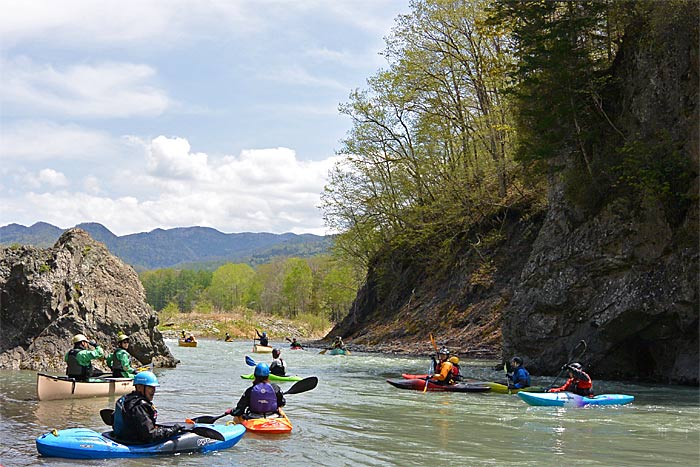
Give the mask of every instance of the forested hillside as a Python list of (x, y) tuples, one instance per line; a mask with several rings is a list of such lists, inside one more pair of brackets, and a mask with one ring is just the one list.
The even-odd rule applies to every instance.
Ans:
[(582, 337), (590, 341), (586, 363), (603, 376), (698, 383), (698, 1), (461, 1), (415, 0), (410, 14), (400, 17), (386, 42), (387, 67), (368, 79), (367, 87), (356, 91), (341, 109), (352, 118), (353, 126), (341, 149), (348, 157), (337, 166), (323, 196), (327, 224), (341, 232), (337, 239), (337, 249), (369, 271), (350, 315), (334, 330), (360, 343), (427, 342), (427, 331), (433, 331), (460, 353), (483, 349), (523, 355), (533, 372), (554, 372), (561, 364), (561, 359)]

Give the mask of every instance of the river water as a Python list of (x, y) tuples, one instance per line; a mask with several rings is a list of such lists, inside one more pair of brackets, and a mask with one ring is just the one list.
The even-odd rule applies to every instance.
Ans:
[[(248, 434), (232, 449), (208, 454), (190, 454), (154, 458), (79, 461), (39, 457), (33, 440), (48, 430), (81, 426), (104, 431), (98, 410), (114, 406), (114, 398), (36, 402), (34, 371), (0, 372), (0, 462), (4, 467), (25, 466), (253, 466), (498, 466), (507, 465), (530, 466), (685, 466), (700, 465), (700, 391), (696, 388), (594, 381), (596, 392), (635, 394), (637, 400), (629, 406), (570, 409), (528, 406), (516, 396), (484, 393), (427, 393), (393, 388), (384, 381), (403, 372), (420, 373), (427, 371), (428, 359), (353, 352), (350, 356), (320, 355), (317, 348), (304, 351), (283, 350), (291, 374), (319, 376), (319, 386), (311, 392), (287, 396), (286, 412), (295, 426), (292, 434), (270, 437)], [(174, 369), (156, 369), (161, 386), (155, 396), (160, 421), (180, 421), (198, 415), (220, 415), (237, 401), (249, 383), (238, 376), (251, 371), (243, 359), (246, 354), (259, 361), (269, 361), (269, 355), (250, 353), (251, 342), (200, 341), (198, 348), (180, 348), (173, 339), (166, 341), (181, 363)], [(491, 369), (496, 362), (462, 361), (462, 370), (472, 378), (501, 381), (503, 373)], [(547, 384), (551, 379), (535, 377), (533, 384)], [(282, 383), (283, 391), (291, 383)]]

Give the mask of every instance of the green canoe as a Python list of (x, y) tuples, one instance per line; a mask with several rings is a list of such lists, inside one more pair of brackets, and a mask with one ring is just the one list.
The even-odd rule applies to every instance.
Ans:
[[(274, 382), (294, 382), (302, 380), (303, 378), (299, 376), (278, 376), (271, 373), (269, 376), (269, 381)], [(254, 373), (239, 376), (243, 379), (251, 380), (254, 379)]]

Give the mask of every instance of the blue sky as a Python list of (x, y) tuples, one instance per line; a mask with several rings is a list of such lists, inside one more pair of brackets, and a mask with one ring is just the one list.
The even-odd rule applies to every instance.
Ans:
[(6, 0), (0, 18), (0, 225), (45, 221), (63, 228), (82, 222), (100, 222), (117, 235), (167, 228), (201, 225), (227, 232), (326, 233), (318, 206), (328, 171), (339, 156), (335, 154), (352, 123), (336, 110), (354, 88), (365, 87), (365, 80), (386, 65), (379, 53), (397, 15), (409, 13), (408, 0), (232, 0), (58, 1)]

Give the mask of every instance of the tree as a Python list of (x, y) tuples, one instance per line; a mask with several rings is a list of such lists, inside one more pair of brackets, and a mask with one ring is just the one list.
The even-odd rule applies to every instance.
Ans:
[(248, 264), (236, 264), (228, 263), (218, 268), (213, 274), (211, 284), (207, 289), (206, 294), (214, 306), (226, 310), (231, 310), (236, 307), (246, 305), (250, 293), (249, 290), (256, 272)]

